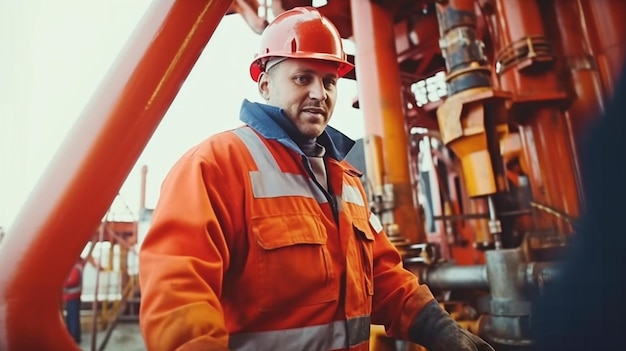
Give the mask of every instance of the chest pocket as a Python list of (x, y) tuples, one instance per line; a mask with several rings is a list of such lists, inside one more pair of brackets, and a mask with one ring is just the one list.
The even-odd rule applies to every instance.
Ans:
[(252, 234), (256, 245), (250, 245), (258, 267), (257, 278), (259, 302), (262, 310), (270, 310), (324, 303), (338, 299), (338, 290), (334, 288), (334, 271), (329, 251), (326, 244), (327, 236), (321, 224), (318, 216), (307, 214), (288, 214), (277, 216), (257, 217), (252, 219), (251, 224)]
[(364, 289), (367, 294), (371, 296), (374, 294), (373, 273), (373, 246), (375, 238), (374, 233), (370, 227), (370, 223), (367, 219), (359, 218), (355, 218), (353, 221), (353, 227), (355, 234), (357, 243), (360, 253), (361, 266), (363, 274)]

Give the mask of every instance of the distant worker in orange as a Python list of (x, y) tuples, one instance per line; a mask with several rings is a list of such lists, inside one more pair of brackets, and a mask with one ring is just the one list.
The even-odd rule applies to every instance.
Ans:
[(80, 308), (81, 302), (83, 271), (85, 262), (80, 256), (78, 260), (73, 266), (63, 286), (63, 300), (66, 314), (65, 318), (67, 329), (74, 340), (77, 344), (81, 342)]
[(389, 240), (376, 216), (370, 213), (366, 195), (359, 179), (361, 174), (343, 159), (355, 142), (328, 125), (335, 106), (338, 80), (354, 67), (347, 61), (337, 29), (314, 8), (295, 8), (278, 15), (262, 34), (260, 50), (250, 66), (250, 72), (265, 103), (242, 102), (240, 118), (244, 126), (214, 135), (192, 148), (177, 162), (164, 181), (151, 225), (140, 250), (140, 286), (142, 294), (140, 324), (147, 350), (253, 350), (258, 351), (295, 350), (300, 351), (369, 350), (370, 324), (384, 325), (390, 336), (419, 343), (434, 351), (481, 351), (493, 349), (480, 338), (461, 328), (439, 305), (427, 287), (420, 284), (416, 276), (403, 268), (400, 254)]

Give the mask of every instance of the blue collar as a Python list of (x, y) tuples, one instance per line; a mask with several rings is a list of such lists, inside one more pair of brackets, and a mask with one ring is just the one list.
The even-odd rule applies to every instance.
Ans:
[[(296, 143), (292, 139), (291, 135), (298, 135), (298, 131), (288, 119), (280, 108), (260, 103), (251, 102), (244, 98), (240, 112), (240, 120), (248, 125), (262, 135), (264, 138), (276, 140), (304, 156), (302, 151)], [(327, 125), (324, 131), (317, 139), (317, 143), (325, 147), (327, 155), (339, 161), (343, 160), (355, 143), (354, 141), (337, 130)]]

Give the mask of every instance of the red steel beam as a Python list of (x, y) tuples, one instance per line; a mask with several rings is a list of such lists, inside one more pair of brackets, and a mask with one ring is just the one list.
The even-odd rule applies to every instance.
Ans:
[(18, 215), (0, 249), (0, 284), (0, 350), (79, 350), (67, 333), (59, 311), (62, 285), (68, 273), (120, 188), (230, 5), (231, 0), (191, 1), (186, 0), (155, 0), (123, 50), (115, 64), (90, 101)]

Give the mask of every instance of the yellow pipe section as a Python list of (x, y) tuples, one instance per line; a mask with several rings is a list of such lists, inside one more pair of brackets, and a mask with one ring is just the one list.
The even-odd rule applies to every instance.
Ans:
[[(506, 189), (506, 180), (503, 173), (494, 171), (494, 162), (492, 153), (489, 149), (489, 138), (502, 139), (508, 131), (506, 123), (507, 114), (504, 103), (508, 95), (501, 92), (497, 92), (490, 88), (473, 88), (448, 97), (436, 111), (442, 139), (448, 146), (452, 148), (461, 161), (465, 183), (469, 197), (475, 197), (493, 194)], [(492, 124), (496, 124), (494, 130), (488, 130)], [(489, 114), (493, 120), (488, 120)], [(490, 136), (493, 132), (497, 135)]]

